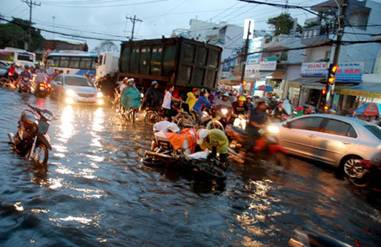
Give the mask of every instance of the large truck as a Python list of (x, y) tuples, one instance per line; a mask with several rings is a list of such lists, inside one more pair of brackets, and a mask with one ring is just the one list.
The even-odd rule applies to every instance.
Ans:
[(119, 68), (118, 81), (126, 77), (135, 79), (139, 88), (146, 88), (154, 80), (158, 81), (162, 86), (172, 84), (179, 88), (200, 87), (211, 89), (216, 87), (221, 56), (222, 49), (223, 48), (194, 40), (178, 37), (173, 38), (167, 38), (147, 40), (131, 41), (121, 43), (121, 51), (119, 61)]

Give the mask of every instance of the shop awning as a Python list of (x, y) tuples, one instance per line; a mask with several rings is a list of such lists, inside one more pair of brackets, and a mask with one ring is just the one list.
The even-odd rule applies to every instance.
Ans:
[(321, 83), (322, 80), (324, 80), (324, 78), (315, 77), (311, 78), (307, 78), (299, 78), (294, 80), (288, 81), (288, 86), (290, 87), (297, 88), (302, 87), (312, 89), (319, 89), (319, 90), (323, 88), (324, 84)]
[(347, 87), (343, 87), (335, 89), (336, 93), (344, 95), (359, 96), (369, 98), (381, 98), (381, 83), (362, 83), (360, 84), (355, 86)]

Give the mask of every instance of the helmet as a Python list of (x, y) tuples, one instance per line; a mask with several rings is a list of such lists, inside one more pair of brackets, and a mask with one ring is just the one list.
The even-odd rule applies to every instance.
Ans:
[(209, 133), (207, 129), (200, 129), (197, 133), (197, 142), (199, 145), (202, 144), (203, 140), (207, 137)]
[(155, 80), (153, 81), (152, 81), (151, 85), (153, 86), (159, 83)]
[(172, 132), (176, 133), (180, 131), (180, 129), (177, 124), (173, 123), (171, 123), (167, 126), (167, 130)]
[(246, 101), (246, 97), (242, 95), (240, 96), (239, 96), (238, 100), (241, 101)]
[(133, 85), (134, 84), (134, 80), (135, 79), (131, 78), (127, 80), (127, 82), (129, 85)]
[(257, 105), (263, 103), (267, 105), (267, 102), (265, 98), (260, 98), (255, 101)]
[(225, 92), (225, 94), (224, 92), (222, 96), (229, 97), (230, 96), (229, 93)]

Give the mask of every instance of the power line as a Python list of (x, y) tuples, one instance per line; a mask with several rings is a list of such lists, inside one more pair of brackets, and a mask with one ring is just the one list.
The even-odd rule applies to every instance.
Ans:
[(248, 3), (252, 3), (262, 5), (266, 5), (281, 8), (296, 9), (300, 9), (315, 15), (319, 16), (319, 14), (315, 12), (310, 10), (308, 6), (293, 5), (287, 4), (274, 3), (264, 2), (253, 0), (239, 0), (239, 1)]
[[(63, 36), (80, 38), (85, 39), (97, 40), (104, 41), (116, 41), (121, 42), (126, 41), (121, 39), (116, 39), (104, 38), (87, 36), (71, 34), (55, 31), (50, 30), (42, 28), (35, 28), (41, 31), (49, 33), (58, 34)], [(8, 20), (4, 18), (0, 17), (0, 20), (3, 20), (9, 23), (11, 23), (17, 25), (21, 27), (25, 27), (28, 26), (23, 24), (12, 20)]]
[(150, 0), (146, 1), (143, 1), (131, 3), (119, 4), (107, 5), (103, 5), (97, 4), (99, 5), (94, 4), (84, 5), (69, 5), (61, 4), (58, 2), (52, 3), (54, 2), (46, 2), (45, 5), (48, 5), (56, 7), (75, 8), (102, 8), (115, 7), (132, 6), (149, 4), (163, 2), (169, 0)]
[[(329, 41), (318, 45), (304, 46), (291, 48), (275, 49), (269, 50), (263, 49), (259, 51), (253, 52), (248, 53), (248, 55), (257, 54), (268, 52), (274, 53), (275, 52), (282, 52), (296, 50), (301, 50), (305, 49), (322, 47), (326, 46), (330, 46), (335, 43), (337, 42), (332, 40), (331, 40)], [(371, 43), (381, 43), (381, 40), (361, 40), (359, 41), (341, 41), (340, 44), (345, 46), (346, 45), (362, 44)], [(225, 59), (226, 60), (221, 63), (223, 64), (231, 61), (241, 56), (241, 54), (238, 55), (231, 58)]]

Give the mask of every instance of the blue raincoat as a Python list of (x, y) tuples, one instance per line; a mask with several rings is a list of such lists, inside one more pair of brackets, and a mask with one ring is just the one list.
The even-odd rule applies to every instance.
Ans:
[(137, 109), (140, 108), (141, 102), (141, 98), (139, 90), (135, 87), (128, 87), (123, 90), (121, 98), (121, 103), (123, 107), (127, 110), (133, 108), (133, 109)]

